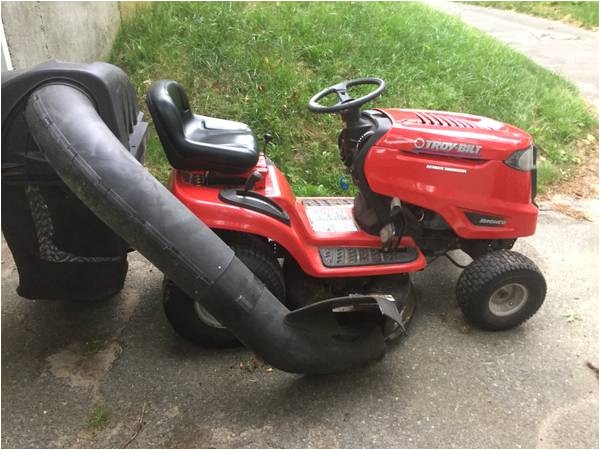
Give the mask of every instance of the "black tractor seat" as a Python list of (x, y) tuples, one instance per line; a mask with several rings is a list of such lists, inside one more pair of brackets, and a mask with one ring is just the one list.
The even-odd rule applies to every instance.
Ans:
[(167, 158), (174, 168), (182, 170), (211, 170), (227, 173), (242, 173), (255, 166), (259, 156), (256, 139), (252, 131), (246, 124), (193, 114), (190, 107), (188, 98), (182, 86), (171, 80), (159, 80), (152, 86), (146, 98), (148, 107)]

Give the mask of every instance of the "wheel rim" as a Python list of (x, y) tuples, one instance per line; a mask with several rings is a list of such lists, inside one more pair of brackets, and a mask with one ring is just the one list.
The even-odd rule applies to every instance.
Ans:
[(213, 328), (224, 329), (226, 328), (205, 309), (198, 301), (194, 301), (194, 309), (199, 319), (207, 325), (213, 327)]
[(489, 309), (494, 315), (502, 317), (511, 315), (517, 312), (524, 306), (528, 299), (528, 289), (523, 285), (519, 283), (510, 283), (498, 288), (491, 296), (489, 300)]

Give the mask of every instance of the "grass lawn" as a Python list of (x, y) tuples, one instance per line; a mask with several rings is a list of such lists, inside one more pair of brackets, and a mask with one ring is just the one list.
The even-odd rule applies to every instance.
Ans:
[(599, 24), (599, 1), (477, 1), (472, 3), (482, 6), (511, 10), (554, 20), (559, 20), (588, 29), (597, 29)]
[[(341, 123), (337, 116), (310, 114), (307, 109), (308, 99), (319, 90), (340, 80), (366, 76), (377, 76), (386, 80), (389, 90), (371, 106), (453, 110), (488, 116), (514, 124), (529, 131), (543, 150), (539, 179), (544, 185), (560, 177), (577, 157), (574, 148), (581, 137), (596, 133), (597, 121), (571, 84), (541, 68), (520, 54), (453, 18), (416, 3), (160, 3), (152, 4), (124, 23), (114, 45), (111, 60), (130, 75), (141, 99), (152, 81), (162, 78), (176, 79), (187, 89), (193, 107), (197, 113), (247, 122), (260, 137), (268, 129), (276, 138), (268, 154), (285, 172), (298, 195), (340, 195), (339, 180), (344, 168), (338, 156), (336, 140)], [(146, 162), (150, 169), (159, 179), (166, 179), (168, 167), (158, 140), (152, 138)]]

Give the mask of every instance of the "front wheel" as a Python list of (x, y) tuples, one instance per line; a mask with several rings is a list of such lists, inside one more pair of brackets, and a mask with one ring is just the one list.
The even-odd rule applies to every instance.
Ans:
[(458, 303), (467, 320), (474, 325), (482, 329), (492, 331), (499, 331), (513, 328), (523, 323), (535, 314), (544, 301), (546, 293), (546, 283), (542, 274), (536, 265), (527, 257), (516, 252), (505, 250), (499, 250), (487, 254), (475, 260), (464, 270), (459, 279), (456, 288), (456, 294)]
[[(241, 345), (235, 336), (226, 328), (222, 325), (205, 309), (200, 302), (191, 298), (180, 289), (170, 280), (165, 278), (163, 285), (163, 305), (167, 318), (175, 330), (182, 336), (203, 347), (222, 348), (235, 347)], [(241, 236), (226, 240), (227, 244), (233, 249), (236, 255), (265, 285), (269, 291), (281, 301), (285, 301), (285, 284), (280, 266), (272, 250), (266, 242), (252, 236)]]

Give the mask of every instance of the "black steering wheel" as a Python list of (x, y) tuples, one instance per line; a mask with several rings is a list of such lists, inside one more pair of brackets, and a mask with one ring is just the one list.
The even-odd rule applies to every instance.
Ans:
[[(357, 108), (382, 94), (385, 89), (385, 83), (382, 79), (368, 77), (370, 78), (362, 78), (345, 81), (329, 87), (321, 91), (315, 95), (309, 100), (308, 107), (311, 112), (318, 113), (334, 113), (346, 110)], [(347, 92), (350, 87), (361, 85), (366, 85), (368, 84), (374, 85), (378, 86), (373, 91), (357, 99), (353, 99)], [(319, 103), (325, 97), (334, 93), (336, 94), (339, 100), (335, 105), (329, 106), (324, 106)]]

